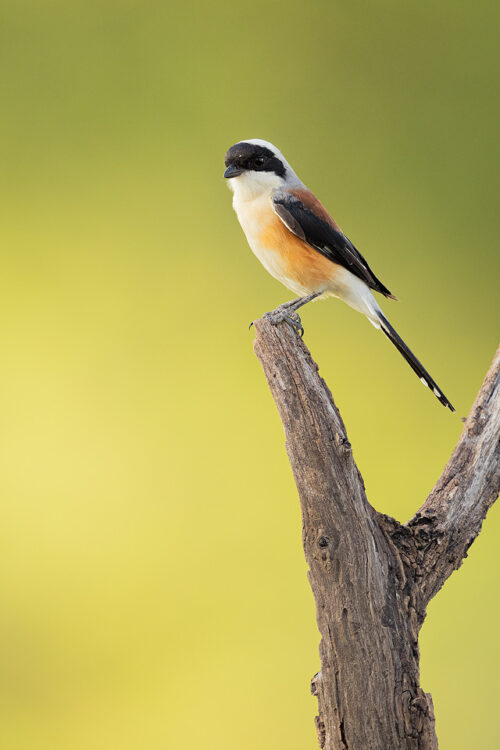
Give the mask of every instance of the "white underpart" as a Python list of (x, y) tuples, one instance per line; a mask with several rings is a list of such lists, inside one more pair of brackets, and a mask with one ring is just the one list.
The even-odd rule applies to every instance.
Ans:
[(273, 209), (271, 202), (273, 193), (280, 189), (305, 189), (305, 187), (281, 153), (272, 143), (258, 139), (248, 139), (243, 142), (265, 146), (274, 152), (287, 169), (284, 179), (274, 173), (255, 171), (247, 171), (229, 180), (229, 186), (233, 192), (233, 206), (251, 249), (262, 264), (271, 275), (299, 296), (306, 296), (314, 292), (320, 292), (324, 296), (334, 296), (344, 301), (351, 307), (365, 315), (376, 329), (380, 329), (380, 323), (377, 313), (382, 312), (366, 283), (346, 269), (340, 270), (332, 265), (332, 278), (316, 288), (305, 287), (293, 279), (286, 276), (285, 266), (280, 261), (280, 255), (273, 248), (263, 246), (259, 240), (264, 227), (260, 224)]
[(377, 313), (382, 312), (371, 291), (365, 282), (346, 269), (342, 269), (330, 283), (327, 291), (330, 295), (340, 299), (356, 310), (364, 314), (375, 328), (380, 329), (381, 327), (380, 320)]

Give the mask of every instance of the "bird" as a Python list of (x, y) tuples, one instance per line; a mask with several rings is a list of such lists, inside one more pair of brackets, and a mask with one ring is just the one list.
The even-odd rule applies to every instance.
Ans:
[(237, 142), (225, 153), (225, 176), (233, 193), (233, 207), (252, 251), (267, 271), (298, 296), (263, 316), (275, 325), (285, 320), (303, 335), (304, 330), (297, 310), (310, 301), (335, 296), (366, 316), (375, 328), (382, 330), (415, 372), (423, 384), (431, 390), (443, 406), (456, 411), (435, 381), (392, 326), (384, 314), (372, 292), (393, 300), (397, 299), (377, 277), (361, 254), (341, 229), (318, 199), (299, 178), (281, 152), (270, 142), (260, 139), (250, 139)]

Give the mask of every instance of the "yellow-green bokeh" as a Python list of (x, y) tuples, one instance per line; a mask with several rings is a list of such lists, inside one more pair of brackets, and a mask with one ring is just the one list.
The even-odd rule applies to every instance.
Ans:
[[(443, 409), (382, 337), (357, 314), (334, 300), (304, 309), (305, 336), (341, 409), (372, 503), (405, 521), (422, 502), (445, 463), (496, 346), (498, 311), (497, 173), (498, 61), (494, 5), (486, 0), (425, 2), (161, 2), (157, 0), (0, 0), (0, 31), (2, 270), (0, 277), (0, 489), (1, 493), (0, 746), (6, 750), (313, 750), (316, 746), (308, 681), (318, 667), (318, 637), (301, 545), (299, 508), (284, 449), (281, 426), (253, 352), (249, 321), (287, 298), (288, 292), (264, 272), (248, 249), (234, 216), (222, 176), (224, 151), (242, 137), (260, 137), (275, 141), (402, 302), (385, 304), (385, 311), (457, 407), (458, 418)], [(465, 564), (433, 602), (421, 639), (423, 688), (433, 692), (441, 750), (495, 749), (500, 743), (496, 713), (499, 660), (498, 511), (493, 509)]]

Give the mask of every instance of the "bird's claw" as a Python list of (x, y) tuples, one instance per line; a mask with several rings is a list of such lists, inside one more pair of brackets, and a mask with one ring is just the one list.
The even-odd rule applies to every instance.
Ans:
[(286, 322), (299, 333), (302, 338), (304, 334), (304, 329), (302, 325), (301, 319), (297, 312), (287, 312), (286, 308), (278, 308), (271, 312), (265, 313), (263, 317), (269, 321), (272, 325), (276, 325), (281, 322)]
[(299, 334), (302, 338), (304, 335), (304, 329), (299, 315), (297, 312), (293, 312), (287, 315), (285, 319)]

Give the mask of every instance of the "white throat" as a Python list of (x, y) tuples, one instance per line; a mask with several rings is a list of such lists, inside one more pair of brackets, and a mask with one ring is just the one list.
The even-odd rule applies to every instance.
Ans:
[(269, 197), (278, 189), (284, 186), (284, 180), (273, 172), (246, 171), (240, 175), (229, 180), (229, 186), (234, 193), (234, 197), (233, 204), (240, 201), (246, 201), (253, 200), (260, 197)]

